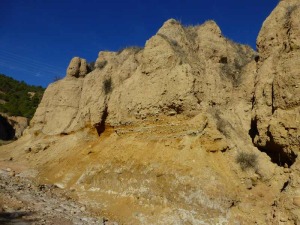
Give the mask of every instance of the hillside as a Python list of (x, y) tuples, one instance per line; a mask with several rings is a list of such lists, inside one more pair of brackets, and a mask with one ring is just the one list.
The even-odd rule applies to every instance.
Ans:
[(300, 165), (299, 152), (300, 140), (300, 37), (300, 0), (281, 0), (264, 23), (257, 38), (257, 52), (248, 46), (235, 43), (224, 36), (219, 26), (213, 21), (208, 21), (201, 25), (187, 27), (173, 19), (167, 20), (154, 36), (150, 38), (142, 49), (128, 48), (118, 52), (100, 51), (95, 63), (95, 69), (91, 71), (85, 59), (74, 57), (70, 62), (64, 78), (49, 85), (24, 135), (14, 143), (0, 147), (0, 168), (10, 168), (17, 173), (13, 175), (34, 177), (40, 184), (51, 184), (68, 191), (70, 197), (85, 205), (87, 211), (93, 212), (119, 224), (262, 224), (276, 224), (293, 225), (300, 224)]
[(21, 82), (0, 73), (0, 112), (7, 114), (10, 116), (18, 116), (25, 117), (29, 119), (33, 117), (35, 111), (42, 98), (45, 89), (40, 86), (35, 86), (29, 85), (22, 81)]

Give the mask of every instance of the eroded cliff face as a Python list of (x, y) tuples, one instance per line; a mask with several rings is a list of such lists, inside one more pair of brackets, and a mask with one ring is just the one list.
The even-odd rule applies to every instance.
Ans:
[(220, 28), (211, 20), (200, 26), (185, 27), (173, 19), (166, 21), (156, 34), (147, 41), (144, 49), (128, 48), (118, 52), (100, 52), (96, 64), (96, 69), (91, 72), (85, 60), (76, 57), (71, 61), (65, 78), (52, 84), (47, 88), (42, 101), (24, 137), (2, 150), (1, 154), (5, 153), (20, 162), (25, 162), (38, 171), (40, 181), (54, 183), (60, 187), (73, 190), (76, 197), (92, 209), (100, 211), (108, 217), (125, 224), (269, 224), (296, 224), (300, 222), (300, 201), (298, 161), (297, 156), (299, 147), (297, 117), (299, 113), (298, 105), (299, 51), (299, 5), (297, 1), (282, 1), (265, 22), (257, 40), (258, 54), (248, 46), (237, 44), (223, 37)]
[[(284, 213), (286, 218), (294, 219), (295, 224), (299, 223), (300, 214), (299, 205), (300, 184), (299, 175), (299, 151), (300, 141), (299, 137), (300, 117), (300, 88), (299, 90), (300, 79), (300, 2), (295, 0), (289, 1), (280, 1), (278, 5), (264, 23), (257, 39), (257, 45), (259, 56), (252, 115), (252, 128), (250, 131), (254, 143), (261, 151), (265, 152), (270, 156), (271, 160), (279, 166), (290, 167), (291, 173), (281, 194), (278, 198), (278, 202), (275, 208), (273, 205), (273, 213), (274, 219), (270, 220), (274, 223), (278, 223), (277, 220)], [(286, 223), (291, 222), (286, 219)]]
[(257, 39), (257, 45), (260, 58), (258, 64), (258, 68), (254, 99), (253, 122), (255, 133), (253, 137), (256, 145), (270, 155), (273, 161), (282, 166), (285, 164), (290, 167), (295, 161), (299, 151), (300, 141), (299, 137), (300, 133), (299, 127), (300, 123), (300, 75), (300, 38), (300, 5), (299, 1), (281, 1), (278, 6), (265, 21)]
[(204, 25), (196, 27), (184, 27), (175, 20), (168, 20), (156, 35), (147, 41), (145, 48), (139, 51), (129, 48), (119, 53), (109, 52), (100, 52), (96, 64), (97, 69), (87, 74), (87, 66), (85, 61), (77, 57), (72, 60), (68, 69), (66, 78), (49, 86), (39, 107), (31, 123), (32, 129), (41, 129), (43, 133), (50, 135), (70, 132), (78, 130), (86, 126), (97, 126), (103, 122), (103, 115), (107, 114), (105, 122), (112, 126), (134, 122), (139, 119), (150, 116), (188, 114), (195, 115), (199, 112), (213, 107), (218, 108), (232, 103), (234, 99), (242, 98), (241, 104), (250, 104), (255, 69), (254, 52), (250, 47), (236, 44), (222, 36), (219, 27), (212, 21), (208, 21)]

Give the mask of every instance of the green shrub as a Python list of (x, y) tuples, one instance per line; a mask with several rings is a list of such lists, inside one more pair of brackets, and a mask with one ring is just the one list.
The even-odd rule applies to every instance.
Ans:
[(292, 5), (288, 6), (286, 9), (287, 16), (288, 20), (290, 18), (292, 13), (294, 12), (292, 11), (295, 11), (297, 7), (298, 6), (294, 5), (290, 6)]
[(242, 170), (252, 169), (256, 170), (257, 168), (258, 163), (257, 159), (257, 155), (253, 153), (241, 152), (239, 152), (236, 158), (236, 161), (240, 166)]
[(89, 64), (88, 62), (88, 67), (90, 71), (93, 71), (95, 68), (95, 62), (90, 62)]
[(99, 69), (102, 69), (106, 66), (107, 62), (105, 59), (104, 61), (96, 62), (95, 67)]
[(128, 46), (130, 47), (126, 47), (121, 49), (117, 51), (117, 55), (121, 54), (124, 50), (130, 50), (134, 52), (135, 54), (142, 50), (143, 50), (143, 48), (139, 46)]
[(112, 90), (112, 83), (111, 78), (107, 79), (106, 79), (103, 84), (103, 86), (105, 94), (107, 94), (111, 92)]

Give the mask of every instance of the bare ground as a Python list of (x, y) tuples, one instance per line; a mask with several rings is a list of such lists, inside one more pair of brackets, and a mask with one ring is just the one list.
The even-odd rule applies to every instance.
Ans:
[(108, 224), (109, 222), (104, 218), (95, 216), (88, 212), (85, 206), (80, 204), (69, 197), (67, 192), (53, 185), (38, 184), (34, 181), (24, 176), (24, 174), (15, 172), (12, 168), (0, 168), (0, 224), (7, 225), (13, 224), (16, 225), (48, 225), (52, 224), (54, 225), (58, 224), (62, 225), (81, 224)]

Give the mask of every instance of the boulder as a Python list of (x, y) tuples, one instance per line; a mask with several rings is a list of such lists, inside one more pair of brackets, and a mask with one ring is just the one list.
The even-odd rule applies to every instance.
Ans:
[(89, 68), (86, 60), (78, 57), (74, 57), (70, 62), (69, 67), (68, 65), (67, 71), (66, 73), (68, 77), (74, 77), (78, 78), (79, 77), (83, 77), (89, 72)]

